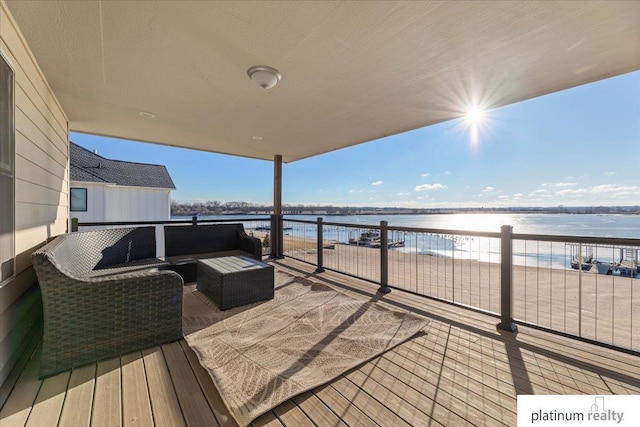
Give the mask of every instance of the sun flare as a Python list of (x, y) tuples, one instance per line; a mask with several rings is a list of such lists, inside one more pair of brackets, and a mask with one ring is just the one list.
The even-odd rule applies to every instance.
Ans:
[(469, 133), (469, 139), (472, 147), (477, 148), (479, 144), (481, 135), (489, 126), (491, 121), (491, 117), (489, 117), (489, 113), (483, 108), (476, 105), (474, 107), (469, 107), (464, 115), (464, 119), (462, 123), (463, 128), (467, 129)]
[(473, 107), (467, 112), (465, 116), (467, 120), (468, 121), (472, 124), (477, 124), (481, 123), (484, 118), (485, 113), (482, 109), (475, 107)]

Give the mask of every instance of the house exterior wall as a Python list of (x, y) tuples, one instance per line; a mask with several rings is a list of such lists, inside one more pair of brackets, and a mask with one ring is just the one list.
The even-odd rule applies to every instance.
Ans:
[(87, 212), (75, 211), (70, 212), (70, 218), (78, 218), (79, 222), (141, 221), (165, 221), (170, 220), (170, 189), (120, 186), (112, 184), (105, 184), (90, 182), (71, 181), (70, 188), (87, 188)]
[(87, 212), (77, 211), (70, 211), (70, 218), (78, 218), (79, 222), (102, 222), (106, 221), (105, 193), (107, 185), (99, 183), (71, 181), (70, 186), (72, 188), (87, 188)]
[(105, 193), (106, 217), (106, 221), (165, 221), (170, 220), (170, 189), (163, 189), (136, 187), (114, 186), (108, 186)]
[(0, 49), (15, 73), (15, 276), (0, 287), (0, 396), (0, 406), (4, 401), (13, 378), (8, 378), (20, 355), (39, 338), (38, 333), (41, 327), (42, 311), (41, 299), (30, 257), (31, 253), (50, 237), (66, 232), (68, 216), (69, 160), (69, 143), (68, 120), (12, 17), (5, 3), (0, 0)]

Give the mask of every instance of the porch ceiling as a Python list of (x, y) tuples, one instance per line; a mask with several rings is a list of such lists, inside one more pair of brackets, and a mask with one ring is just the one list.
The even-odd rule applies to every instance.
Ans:
[[(640, 69), (640, 2), (615, 1), (581, 2), (292, 2), (273, 2), (29, 1), (6, 1), (37, 60), (69, 118), (70, 130), (271, 160), (276, 153), (289, 162), (458, 117), (475, 101), (493, 108), (627, 72)], [(265, 64), (280, 69), (284, 79), (268, 92), (257, 87), (246, 75), (248, 67)], [(138, 114), (142, 111), (155, 113), (155, 119), (145, 119)]]

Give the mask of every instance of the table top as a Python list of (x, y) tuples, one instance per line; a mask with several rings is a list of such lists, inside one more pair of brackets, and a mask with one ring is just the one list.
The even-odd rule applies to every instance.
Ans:
[(224, 257), (200, 259), (197, 262), (206, 266), (214, 269), (224, 274), (227, 273), (233, 273), (241, 271), (254, 270), (266, 268), (272, 268), (274, 267), (265, 263), (246, 256), (232, 256), (228, 257)]

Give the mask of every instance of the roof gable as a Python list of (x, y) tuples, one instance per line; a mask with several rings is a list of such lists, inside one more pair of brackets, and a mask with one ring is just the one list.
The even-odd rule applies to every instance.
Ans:
[(70, 142), (70, 169), (72, 181), (111, 183), (118, 185), (139, 187), (175, 189), (175, 186), (165, 166), (161, 165), (149, 164), (107, 159), (72, 142)]

